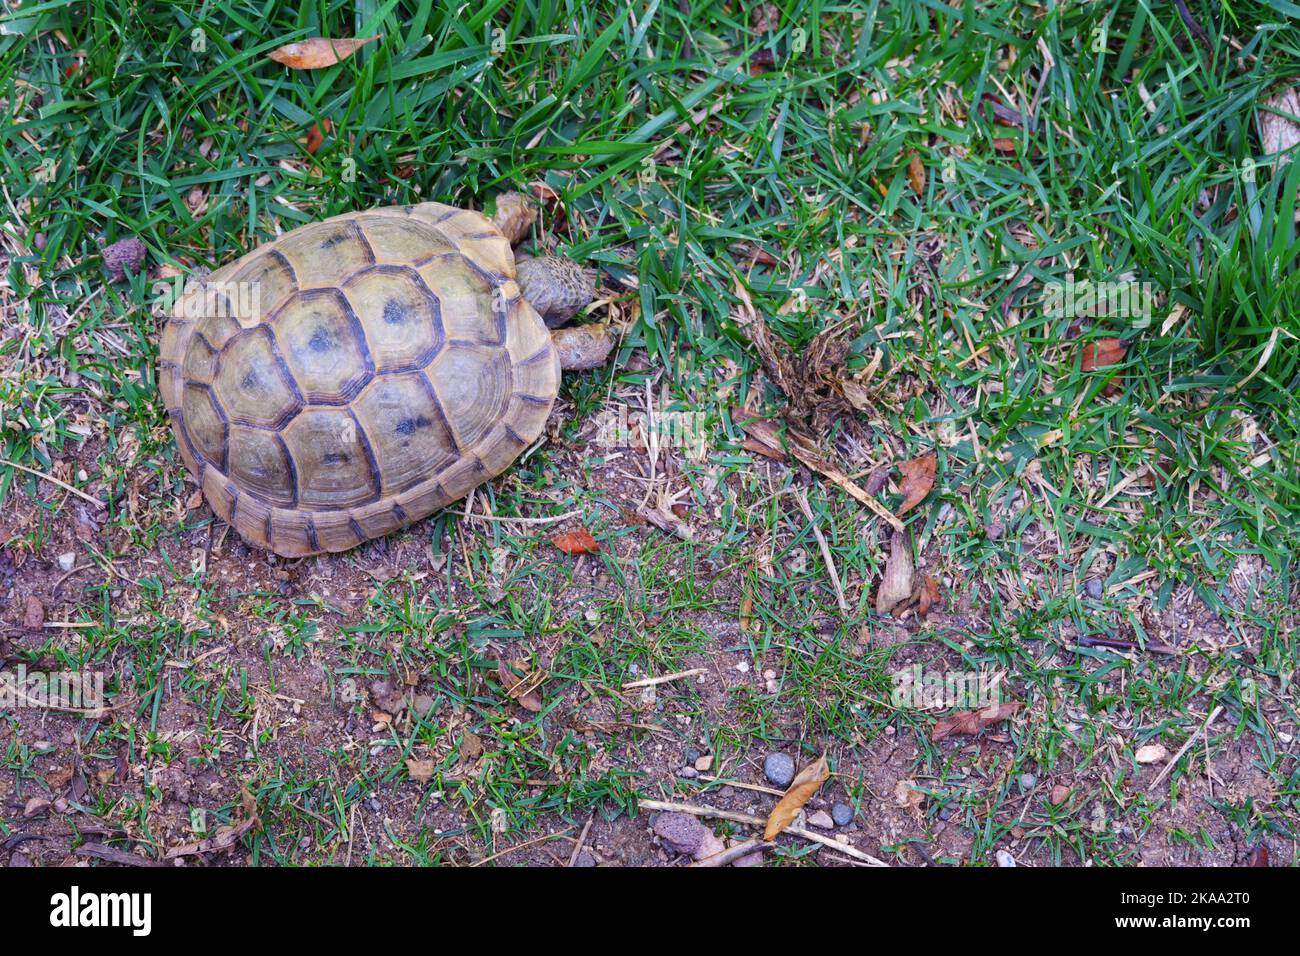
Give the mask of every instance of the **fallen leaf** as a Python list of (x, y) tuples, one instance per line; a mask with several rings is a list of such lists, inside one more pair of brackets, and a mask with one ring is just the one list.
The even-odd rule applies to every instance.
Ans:
[(897, 780), (894, 792), (895, 806), (906, 810), (913, 815), (919, 817), (925, 796), (922, 791), (915, 789), (915, 780)]
[(355, 51), (365, 45), (381, 38), (383, 34), (365, 38), (312, 38), (284, 45), (268, 54), (269, 58), (292, 69), (305, 70), (316, 69), (335, 65), (351, 56)]
[(1262, 843), (1254, 847), (1249, 853), (1247, 866), (1252, 867), (1270, 867), (1269, 851), (1266, 845)]
[(890, 549), (881, 583), (877, 591), (876, 602), (877, 613), (883, 616), (891, 613), (901, 604), (909, 599), (913, 592), (914, 567), (910, 537), (904, 532), (894, 531), (891, 536)]
[(926, 619), (933, 608), (940, 603), (940, 587), (938, 581), (932, 576), (926, 575), (919, 586), (915, 595), (916, 599), (916, 610), (919, 618)]
[(423, 760), (412, 758), (407, 758), (406, 765), (410, 779), (418, 783), (427, 783), (432, 779), (436, 765), (432, 759)]
[(536, 690), (544, 676), (541, 672), (530, 674), (525, 664), (513, 665), (523, 671), (523, 676), (516, 676), (513, 672), (510, 664), (505, 661), (498, 661), (497, 675), (508, 695), (527, 710), (534, 713), (540, 712), (543, 706), (541, 697)]
[(459, 749), (459, 755), (461, 759), (467, 761), (477, 759), (484, 751), (482, 739), (476, 734), (468, 730), (464, 732)]
[(1009, 138), (1000, 137), (993, 139), (992, 144), (995, 151), (1005, 154), (1012, 154), (1016, 152), (1016, 141)]
[(803, 768), (793, 780), (788, 790), (769, 815), (764, 832), (764, 841), (771, 841), (791, 824), (803, 807), (829, 777), (830, 773), (826, 756), (822, 755), (817, 760)]
[(1009, 718), (1017, 712), (1021, 705), (1019, 701), (1008, 701), (979, 709), (960, 712), (941, 719), (936, 724), (931, 736), (933, 740), (937, 741), (954, 734), (973, 735), (986, 727)]
[(315, 154), (324, 142), (325, 136), (332, 128), (332, 122), (328, 119), (324, 119), (318, 124), (314, 124), (308, 132), (306, 139), (306, 148), (309, 154)]
[(921, 502), (929, 493), (934, 485), (937, 461), (937, 454), (932, 452), (903, 463), (900, 467), (902, 478), (899, 486), (905, 498), (895, 514), (900, 517)]
[(918, 153), (912, 152), (907, 169), (909, 184), (917, 196), (922, 196), (925, 190), (926, 182), (926, 175), (924, 166)]
[(1127, 350), (1127, 345), (1123, 340), (1116, 338), (1103, 338), (1085, 343), (1082, 348), (1081, 363), (1081, 372), (1091, 372), (1098, 368), (1117, 364), (1122, 361)]
[(586, 529), (556, 535), (550, 540), (561, 551), (570, 555), (577, 555), (600, 552), (600, 545)]
[(1168, 750), (1161, 744), (1146, 744), (1137, 750), (1135, 757), (1138, 764), (1150, 764), (1162, 761), (1168, 757)]
[(34, 595), (30, 595), (25, 599), (24, 612), (24, 627), (30, 630), (38, 630), (43, 628), (45, 620), (45, 608), (40, 598)]

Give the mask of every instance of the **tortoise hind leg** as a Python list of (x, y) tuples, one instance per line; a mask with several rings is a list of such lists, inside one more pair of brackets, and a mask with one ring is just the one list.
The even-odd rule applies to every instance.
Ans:
[(596, 368), (604, 364), (615, 344), (614, 337), (606, 323), (573, 326), (552, 331), (553, 343), (559, 355), (562, 370), (572, 371)]

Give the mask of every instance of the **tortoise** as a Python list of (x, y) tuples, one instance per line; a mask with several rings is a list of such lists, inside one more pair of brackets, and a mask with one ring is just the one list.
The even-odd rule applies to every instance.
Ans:
[(250, 543), (289, 558), (343, 551), (425, 518), (502, 472), (540, 436), (557, 394), (561, 368), (595, 368), (608, 356), (613, 340), (604, 324), (559, 328), (595, 297), (593, 275), (562, 256), (516, 257), (512, 248), (532, 229), (536, 206), (518, 193), (498, 197), (494, 217), (434, 202), (353, 212), (301, 226), (191, 284), (175, 304), (160, 339), (159, 386), (182, 457), (214, 512)]

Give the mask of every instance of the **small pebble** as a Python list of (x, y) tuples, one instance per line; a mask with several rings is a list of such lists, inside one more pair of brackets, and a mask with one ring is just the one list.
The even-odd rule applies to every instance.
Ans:
[(794, 778), (795, 770), (793, 761), (788, 755), (778, 752), (773, 752), (766, 757), (763, 768), (766, 778), (772, 785), (783, 788), (788, 787)]
[(831, 829), (834, 825), (834, 821), (830, 814), (823, 810), (819, 810), (808, 816), (807, 820), (808, 824), (819, 829)]
[(690, 748), (686, 752), (685, 758), (687, 763), (693, 765), (703, 756), (700, 750), (694, 748)]
[(997, 866), (1004, 868), (1013, 868), (1017, 866), (1015, 859), (1007, 850), (998, 850), (996, 853)]
[(1023, 790), (1031, 790), (1036, 784), (1036, 775), (1029, 773), (1021, 774), (1020, 783)]
[(847, 826), (853, 820), (853, 812), (851, 807), (847, 804), (841, 802), (833, 805), (831, 810), (831, 814), (834, 824), (841, 827)]
[(685, 779), (694, 779), (698, 777), (699, 773), (694, 767), (690, 766), (682, 767), (678, 772), (678, 776)]
[(701, 773), (710, 771), (714, 759), (712, 755), (702, 755), (694, 763), (694, 768)]
[(940, 820), (945, 821), (949, 820), (953, 814), (953, 810), (949, 807), (943, 807), (938, 814)]
[(1085, 591), (1087, 596), (1095, 600), (1101, 600), (1103, 593), (1103, 589), (1102, 582), (1098, 579), (1089, 579), (1085, 585)]
[(60, 569), (65, 572), (70, 572), (75, 566), (75, 552), (67, 552), (57, 556), (57, 563)]
[(584, 850), (579, 852), (573, 863), (574, 867), (588, 868), (596, 866), (596, 861), (588, 851)]

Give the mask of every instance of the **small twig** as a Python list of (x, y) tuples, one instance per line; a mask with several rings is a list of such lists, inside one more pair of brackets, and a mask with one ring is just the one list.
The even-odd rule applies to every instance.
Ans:
[(776, 844), (752, 839), (721, 852), (689, 864), (688, 867), (722, 867), (751, 854), (765, 852), (772, 849)]
[(1150, 790), (1155, 788), (1172, 770), (1177, 763), (1192, 746), (1202, 733), (1206, 733), (1207, 745), (1207, 764), (1208, 762), (1208, 728), (1224, 709), (1223, 705), (1218, 705), (1210, 714), (1205, 721), (1189, 738), (1146, 789)]
[(1135, 641), (1122, 638), (1102, 636), (1082, 635), (1079, 639), (1079, 645), (1086, 648), (1097, 647), (1104, 647), (1113, 649), (1138, 651), (1144, 649), (1151, 653), (1167, 655), (1174, 655), (1178, 653), (1177, 649), (1158, 641), (1147, 641), (1145, 648)]
[[(689, 814), (727, 820), (755, 826), (765, 826), (767, 821), (763, 818), (751, 815), (707, 806), (701, 807), (682, 803), (649, 799), (642, 799), (637, 802), (640, 807), (651, 810), (684, 812)], [(874, 866), (887, 867), (888, 864), (846, 843), (842, 843), (825, 835), (797, 827), (788, 827), (782, 832), (821, 844), (860, 861)]]
[(832, 584), (836, 594), (838, 603), (841, 613), (847, 616), (851, 614), (851, 608), (846, 600), (841, 582), (828, 544), (812, 511), (804, 491), (799, 488), (793, 488), (792, 494), (810, 523), (813, 534), (818, 544)]
[(52, 476), (6, 459), (0, 459), (0, 466), (11, 467), (48, 482), (70, 493), (79, 497), (98, 508), (103, 508), (103, 502)]
[(686, 677), (691, 677), (706, 673), (706, 668), (701, 667), (688, 670), (626, 683), (620, 686), (625, 690), (653, 686), (677, 680)]
[(472, 867), (478, 867), (511, 853), (529, 846), (566, 838), (573, 828), (569, 828), (561, 832), (544, 835), (540, 837), (511, 846), (471, 864)]
[(578, 856), (583, 848), (588, 834), (594, 819), (594, 815), (589, 817), (575, 842), (567, 864), (568, 867), (574, 867)]
[(144, 858), (132, 853), (96, 843), (87, 843), (73, 850), (73, 855), (85, 857), (93, 857), (121, 865), (144, 867), (163, 867), (169, 864)]

